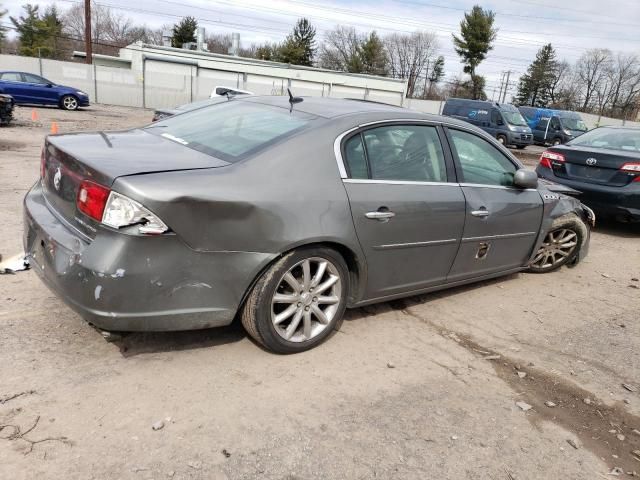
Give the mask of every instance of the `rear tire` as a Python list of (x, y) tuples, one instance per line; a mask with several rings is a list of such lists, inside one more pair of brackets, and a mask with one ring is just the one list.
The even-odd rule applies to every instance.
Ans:
[(588, 226), (574, 213), (570, 213), (554, 220), (551, 227), (546, 235), (542, 245), (541, 245), (529, 266), (528, 271), (532, 273), (546, 273), (554, 271), (566, 264), (571, 264), (577, 259), (580, 249), (588, 234)]
[(79, 108), (79, 104), (78, 100), (75, 96), (71, 95), (65, 95), (61, 98), (60, 103), (60, 108), (70, 111), (76, 110)]
[(298, 353), (316, 347), (339, 329), (342, 323), (348, 292), (348, 268), (342, 256), (333, 250), (320, 247), (305, 247), (293, 251), (284, 256), (270, 266), (253, 287), (242, 310), (241, 321), (246, 331), (257, 343), (274, 352), (284, 354)]

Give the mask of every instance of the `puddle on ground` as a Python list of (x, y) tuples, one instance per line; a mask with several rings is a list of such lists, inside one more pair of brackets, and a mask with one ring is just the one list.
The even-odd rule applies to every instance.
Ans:
[[(591, 393), (577, 386), (567, 379), (518, 362), (505, 355), (479, 345), (467, 336), (439, 326), (417, 314), (406, 303), (394, 302), (394, 307), (406, 314), (432, 327), (443, 337), (456, 342), (479, 358), (499, 357), (490, 361), (497, 375), (513, 389), (521, 394), (518, 398), (534, 407), (526, 413), (527, 419), (537, 428), (545, 421), (552, 422), (571, 432), (579, 439), (578, 448), (584, 447), (599, 457), (611, 468), (620, 467), (624, 472), (636, 476), (640, 469), (640, 418), (628, 412), (623, 402), (618, 402), (611, 406), (606, 405)], [(517, 371), (526, 373), (526, 377), (519, 378)], [(548, 407), (545, 402), (553, 402), (556, 407)], [(619, 440), (618, 435), (624, 435), (624, 440)], [(629, 395), (638, 395), (630, 391)], [(567, 448), (574, 446), (567, 443)]]

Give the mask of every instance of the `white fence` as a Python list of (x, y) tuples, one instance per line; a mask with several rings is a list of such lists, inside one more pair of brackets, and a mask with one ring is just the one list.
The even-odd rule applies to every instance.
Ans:
[[(441, 113), (444, 102), (414, 99), (402, 99), (398, 93), (366, 88), (316, 82), (256, 74), (201, 68), (191, 65), (155, 61), (150, 59), (145, 62), (143, 73), (129, 68), (126, 63), (123, 68), (8, 55), (0, 55), (0, 70), (16, 70), (38, 74), (56, 83), (72, 86), (88, 93), (92, 102), (125, 106), (154, 108), (171, 107), (209, 97), (214, 87), (220, 85), (245, 89), (260, 95), (284, 95), (289, 85), (297, 95), (326, 96), (341, 98), (360, 98), (398, 105), (402, 103), (405, 107), (426, 113), (437, 114)], [(603, 117), (582, 113), (582, 117), (589, 128), (607, 125), (623, 125), (622, 120)], [(640, 126), (639, 122), (625, 121), (625, 125)]]

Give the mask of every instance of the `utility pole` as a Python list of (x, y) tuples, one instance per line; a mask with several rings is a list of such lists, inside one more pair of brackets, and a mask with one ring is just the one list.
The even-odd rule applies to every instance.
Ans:
[[(500, 85), (498, 93), (498, 97), (497, 101), (500, 102), (500, 101), (502, 94), (504, 80), (505, 72), (501, 72), (501, 76)], [(495, 94), (495, 91), (494, 92)]]
[(509, 83), (510, 75), (512, 72), (513, 71), (509, 70), (506, 73), (506, 81), (502, 99), (502, 102), (500, 103), (505, 103), (507, 91), (509, 87)]
[(85, 0), (84, 3), (85, 27), (85, 48), (86, 58), (85, 63), (90, 64), (92, 63), (92, 54), (91, 17), (91, 0)]

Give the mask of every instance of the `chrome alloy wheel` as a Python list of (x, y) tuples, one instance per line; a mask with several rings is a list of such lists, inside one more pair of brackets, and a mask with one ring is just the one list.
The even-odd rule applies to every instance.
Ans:
[(558, 229), (547, 234), (531, 265), (539, 269), (548, 269), (564, 262), (566, 258), (572, 254), (576, 248), (578, 240), (577, 233), (569, 229)]
[(297, 343), (307, 341), (317, 336), (329, 326), (337, 313), (342, 293), (342, 286), (339, 272), (336, 266), (326, 259), (318, 257), (311, 257), (296, 264), (284, 274), (280, 280), (272, 298), (271, 319), (277, 333), (283, 338), (288, 341)]
[(70, 110), (75, 110), (78, 106), (78, 102), (75, 97), (71, 96), (66, 96), (63, 100), (63, 104), (65, 109)]

